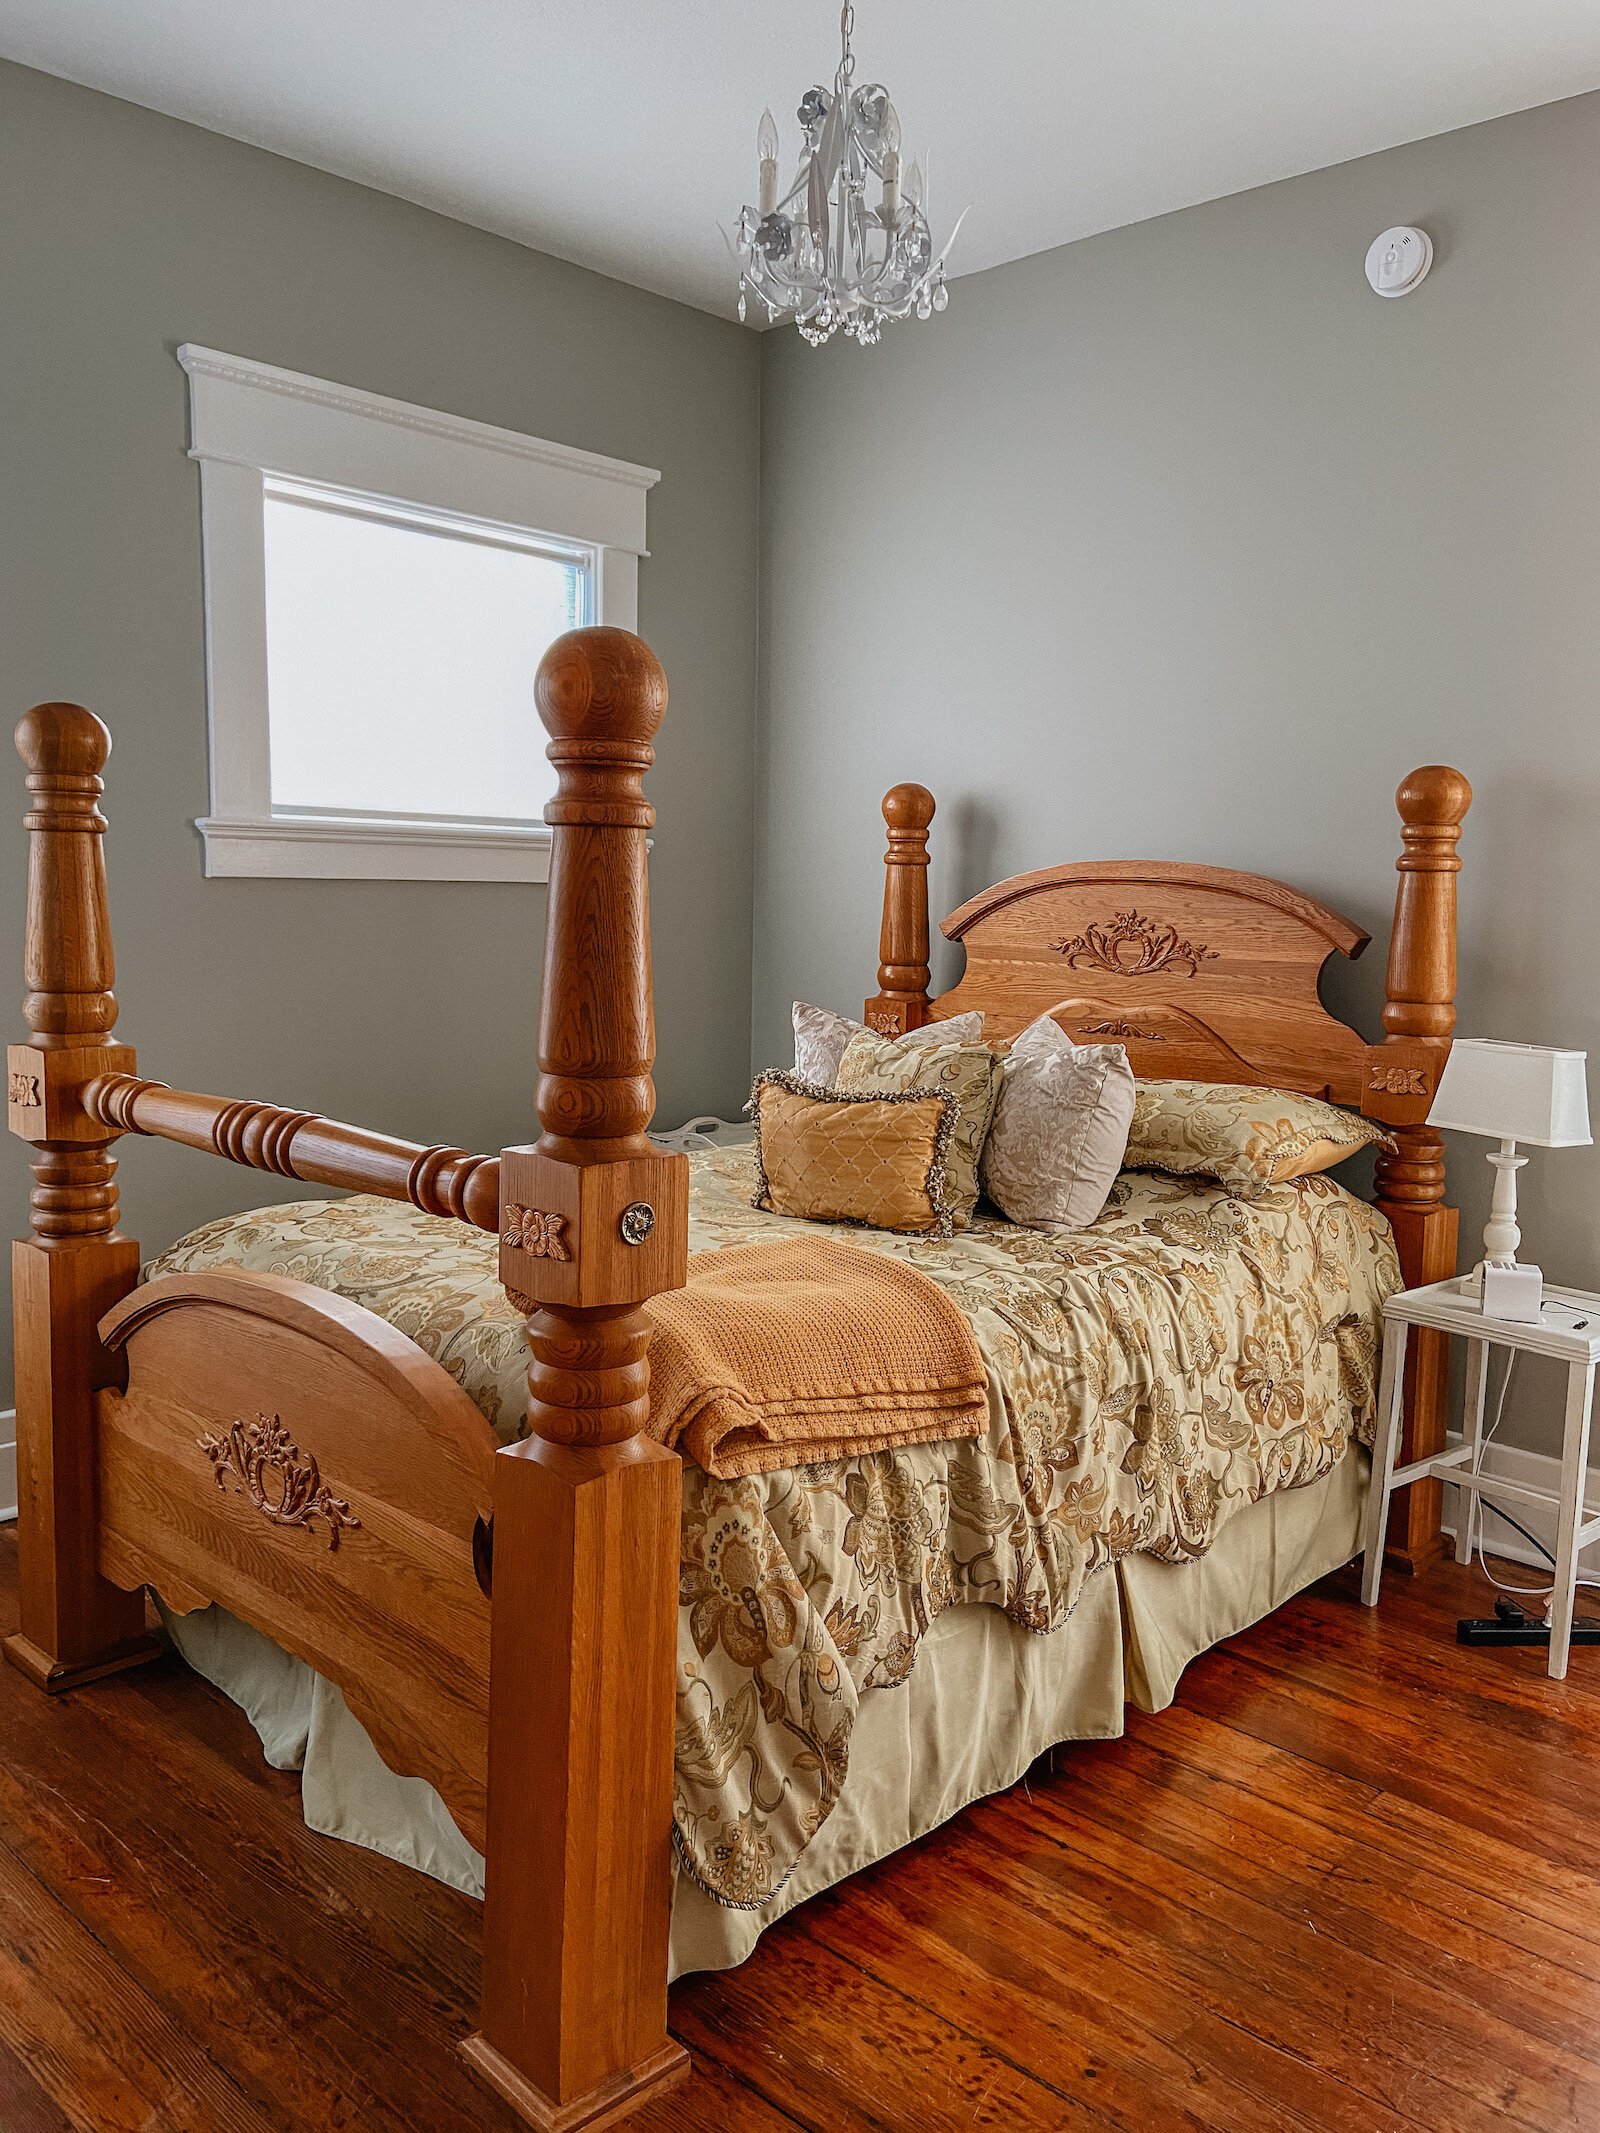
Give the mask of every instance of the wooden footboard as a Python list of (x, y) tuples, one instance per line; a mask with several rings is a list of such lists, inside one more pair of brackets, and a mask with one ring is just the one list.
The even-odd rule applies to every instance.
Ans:
[(101, 1340), (126, 1362), (127, 1388), (97, 1394), (98, 1571), (116, 1587), (152, 1589), (179, 1614), (217, 1601), (337, 1684), (391, 1767), (434, 1784), (468, 1839), (482, 1850), (486, 1833), (489, 1600), (476, 1572), (491, 1509), (494, 1438), (486, 1418), (447, 1373), (393, 1327), (349, 1300), (298, 1282), (239, 1269), (162, 1277), (136, 1290), (101, 1321)]
[[(17, 729), (31, 793), (27, 1043), (9, 1052), (9, 1126), (34, 1147), (31, 1233), (15, 1254), (22, 1622), (5, 1655), (42, 1686), (57, 1691), (137, 1663), (157, 1648), (144, 1629), (147, 1586), (180, 1611), (219, 1601), (335, 1681), (395, 1769), (431, 1780), (487, 1859), (482, 2030), (463, 2048), (523, 2119), (552, 2133), (599, 2125), (688, 2070), (665, 2027), (680, 1477), (678, 1459), (648, 1437), (648, 1298), (685, 1279), (688, 1167), (646, 1137), (654, 1102), (644, 776), (667, 698), (661, 669), (637, 637), (599, 628), (560, 639), (543, 661), (535, 690), (557, 774), (541, 1017), (538, 1143), (489, 1157), (415, 1144), (267, 1104), (187, 1093), (138, 1077), (134, 1052), (111, 1039), (116, 1013), (98, 795), (110, 737), (82, 706), (41, 705)], [(382, 1320), (323, 1291), (242, 1271), (170, 1277), (137, 1289), (138, 1247), (119, 1233), (113, 1144), (122, 1131), (153, 1134), (257, 1168), (390, 1197), (499, 1231), (502, 1280), (528, 1322), (529, 1438), (497, 1453), (487, 1423), (446, 1373)]]

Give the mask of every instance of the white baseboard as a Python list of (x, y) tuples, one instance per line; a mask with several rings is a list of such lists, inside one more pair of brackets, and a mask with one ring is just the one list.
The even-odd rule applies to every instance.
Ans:
[[(1561, 1460), (1502, 1444), (1491, 1444), (1483, 1456), (1482, 1471), (1518, 1484), (1557, 1493), (1560, 1485)], [(1479, 1528), (1491, 1554), (1514, 1562), (1548, 1569), (1548, 1563), (1499, 1517), (1486, 1508)], [(1539, 1506), (1518, 1502), (1506, 1505), (1510, 1514), (1554, 1554), (1556, 1519), (1555, 1505)], [(1445, 1531), (1455, 1536), (1460, 1495), (1446, 1482), (1442, 1521)], [(1600, 1541), (1583, 1550), (1578, 1562), (1581, 1575), (1600, 1576)], [(1587, 1509), (1590, 1515), (1600, 1514), (1600, 1474), (1591, 1468), (1587, 1485)]]
[(17, 1512), (16, 1419), (13, 1409), (0, 1412), (0, 1524), (15, 1519)]

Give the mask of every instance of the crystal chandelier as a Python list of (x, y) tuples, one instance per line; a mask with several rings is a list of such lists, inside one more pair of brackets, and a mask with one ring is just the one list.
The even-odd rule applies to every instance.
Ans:
[[(842, 54), (832, 89), (811, 86), (797, 107), (804, 138), (796, 175), (787, 192), (779, 196), (777, 127), (768, 109), (758, 128), (759, 206), (741, 209), (735, 255), (740, 271), (738, 316), (745, 320), (749, 295), (765, 305), (770, 322), (791, 313), (806, 341), (818, 346), (840, 328), (864, 346), (877, 342), (885, 322), (946, 309), (945, 262), (956, 231), (936, 259), (932, 252), (923, 168), (913, 160), (902, 185), (900, 120), (882, 83), (854, 87), (853, 7), (846, 3), (841, 12)], [(874, 182), (880, 190), (876, 205), (867, 199)]]

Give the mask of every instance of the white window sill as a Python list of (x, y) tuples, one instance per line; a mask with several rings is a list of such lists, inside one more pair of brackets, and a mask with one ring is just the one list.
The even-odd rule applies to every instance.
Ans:
[(499, 825), (397, 820), (378, 821), (336, 816), (289, 816), (248, 819), (203, 818), (196, 823), (204, 841), (206, 877), (449, 881), (544, 883), (549, 878), (551, 833), (544, 825)]

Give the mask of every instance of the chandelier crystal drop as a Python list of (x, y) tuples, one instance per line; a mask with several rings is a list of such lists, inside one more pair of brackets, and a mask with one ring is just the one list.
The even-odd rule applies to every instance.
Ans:
[(797, 108), (804, 139), (796, 173), (787, 191), (779, 193), (779, 132), (769, 109), (758, 127), (759, 204), (741, 209), (735, 255), (740, 271), (738, 316), (746, 319), (748, 298), (764, 305), (770, 322), (791, 314), (805, 340), (818, 346), (840, 329), (864, 346), (876, 343), (885, 323), (915, 313), (924, 319), (948, 305), (944, 266), (960, 222), (935, 258), (928, 219), (925, 167), (913, 161), (903, 180), (900, 119), (883, 84), (854, 85), (853, 7), (846, 3), (840, 16), (842, 54), (832, 88), (810, 87)]

